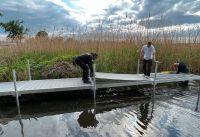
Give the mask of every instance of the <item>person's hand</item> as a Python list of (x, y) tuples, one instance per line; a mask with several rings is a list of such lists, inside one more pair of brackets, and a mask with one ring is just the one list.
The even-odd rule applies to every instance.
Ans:
[(90, 73), (90, 77), (94, 77), (94, 73)]

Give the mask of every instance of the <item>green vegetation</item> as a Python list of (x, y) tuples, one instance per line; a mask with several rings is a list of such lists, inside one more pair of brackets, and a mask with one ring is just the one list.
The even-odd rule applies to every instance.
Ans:
[(7, 37), (13, 40), (16, 39), (18, 39), (20, 40), (24, 37), (22, 36), (27, 33), (28, 29), (26, 28), (24, 28), (23, 24), (22, 26), (23, 21), (17, 20), (14, 20), (4, 23), (1, 22), (0, 25), (5, 31), (6, 32), (8, 32), (8, 36)]
[(47, 32), (42, 30), (42, 31), (37, 32), (36, 37), (46, 37), (47, 38), (48, 37), (48, 33)]
[[(118, 23), (119, 28), (112, 29), (112, 27), (106, 29), (105, 33), (102, 28), (104, 24), (99, 24), (96, 30), (102, 30), (101, 32), (83, 32), (77, 37), (73, 34), (76, 38), (71, 38), (65, 39), (59, 35), (58, 37), (48, 38), (48, 33), (44, 31), (40, 31), (36, 34), (36, 38), (27, 38), (23, 40), (26, 42), (21, 42), (16, 45), (4, 46), (0, 46), (0, 81), (12, 81), (12, 69), (16, 69), (17, 73), (17, 80), (24, 80), (28, 79), (27, 64), (27, 60), (29, 60), (31, 65), (31, 73), (33, 79), (59, 78), (74, 77), (80, 76), (80, 69), (77, 67), (72, 65), (72, 58), (82, 53), (89, 52), (96, 52), (100, 55), (96, 62), (97, 66), (97, 71), (119, 73), (137, 73), (137, 63), (142, 46), (150, 39), (153, 43), (156, 49), (156, 59), (162, 62), (159, 66), (159, 71), (169, 71), (173, 70), (173, 63), (179, 58), (189, 65), (189, 68), (192, 73), (200, 73), (200, 48), (199, 44), (200, 40), (199, 34), (200, 28), (198, 25), (193, 28), (185, 28), (181, 26), (179, 27), (173, 28), (173, 31), (161, 27), (160, 30), (155, 31), (141, 26), (139, 27), (126, 26), (124, 29)], [(0, 26), (4, 28), (5, 32), (9, 32), (8, 37), (12, 39), (22, 39), (23, 36), (28, 30), (22, 25), (23, 21), (15, 20), (5, 23), (0, 23)], [(142, 61), (141, 63), (140, 70), (142, 69)], [(0, 17), (4, 15), (0, 13)], [(68, 33), (72, 35), (72, 32)]]
[[(90, 41), (84, 41), (52, 39), (33, 39), (27, 39), (26, 42), (21, 44), (22, 45), (4, 47), (0, 48), (0, 58), (1, 62), (0, 71), (0, 81), (8, 81), (12, 80), (12, 69), (16, 69), (17, 75), (18, 80), (24, 80), (28, 79), (27, 64), (27, 60), (30, 60), (32, 77), (34, 79), (58, 78), (75, 77), (80, 76), (80, 69), (77, 67), (72, 65), (72, 58), (77, 55), (87, 52), (96, 52), (100, 55), (96, 62), (97, 66), (97, 71), (105, 72), (122, 73), (137, 73), (137, 62), (139, 55), (138, 49), (139, 51), (144, 43), (145, 45), (147, 41), (141, 42), (140, 46), (137, 41)], [(163, 41), (157, 41), (153, 43), (157, 51), (156, 56), (157, 60), (162, 62), (159, 67), (159, 71), (168, 71), (173, 70), (173, 62), (180, 58), (189, 65), (190, 71), (193, 73), (200, 73), (200, 66), (199, 68), (200, 61), (200, 49), (199, 45), (195, 44), (180, 44), (169, 42), (163, 44)], [(142, 69), (142, 61), (141, 65), (140, 69)]]
[[(0, 27), (3, 28), (6, 33), (8, 33), (7, 38), (11, 39), (12, 40), (20, 40), (24, 37), (22, 36), (28, 32), (28, 29), (23, 26), (23, 21), (17, 20), (10, 20), (12, 21), (4, 22), (0, 22)], [(1, 14), (0, 12), (0, 17), (3, 16), (2, 12)]]

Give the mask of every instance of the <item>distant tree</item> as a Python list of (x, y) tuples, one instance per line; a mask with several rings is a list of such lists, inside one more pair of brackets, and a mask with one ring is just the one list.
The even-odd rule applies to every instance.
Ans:
[(11, 20), (11, 21), (4, 23), (0, 23), (0, 26), (6, 31), (4, 32), (8, 32), (8, 36), (7, 37), (13, 40), (15, 39), (19, 39), (20, 39), (20, 40), (24, 37), (22, 36), (28, 32), (28, 29), (26, 28), (24, 28), (23, 24), (22, 26), (23, 21), (17, 20)]
[[(0, 17), (3, 16), (3, 15), (0, 11)], [(0, 28), (2, 26), (2, 22), (0, 22)]]
[(36, 37), (48, 37), (48, 33), (47, 32), (42, 30), (42, 31), (37, 32)]

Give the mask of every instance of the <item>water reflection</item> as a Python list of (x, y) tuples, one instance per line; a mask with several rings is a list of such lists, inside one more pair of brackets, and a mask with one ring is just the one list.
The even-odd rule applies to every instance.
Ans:
[(149, 110), (149, 103), (144, 103), (146, 104), (142, 104), (140, 105), (140, 109), (141, 117), (140, 115), (139, 119), (145, 126), (144, 129), (146, 129), (148, 124), (151, 119), (152, 118), (148, 118)]
[(82, 112), (79, 116), (78, 120), (77, 120), (80, 126), (84, 128), (93, 127), (97, 127), (98, 123), (99, 123), (97, 119), (96, 118), (94, 111), (94, 110), (89, 109), (91, 110), (86, 110)]
[[(154, 104), (154, 100), (153, 97), (151, 102), (143, 103), (139, 105), (139, 115), (137, 117), (139, 121), (136, 121), (139, 126), (144, 130), (146, 130), (148, 126), (148, 125), (151, 121), (153, 117)], [(142, 136), (143, 132), (144, 131), (142, 131), (137, 128), (136, 129)], [(152, 105), (152, 106), (150, 109), (150, 105)]]
[(18, 114), (19, 122), (19, 123), (21, 127), (21, 133), (22, 137), (24, 137), (24, 128), (21, 116), (21, 114)]
[[(195, 111), (198, 111), (199, 102), (200, 94), (200, 90), (198, 93), (198, 98), (197, 99)], [(200, 88), (200, 87), (199, 86), (199, 88)]]
[(145, 103), (147, 104), (140, 104), (139, 108), (140, 112), (140, 114), (142, 115), (138, 116), (138, 118), (143, 124), (143, 125), (138, 122), (137, 123), (144, 129), (146, 129), (148, 124), (148, 120), (149, 122), (148, 118), (149, 108), (148, 110), (149, 104), (150, 103)]
[[(92, 100), (86, 99), (66, 101), (59, 101), (24, 104), (18, 108), (18, 113), (15, 105), (14, 107), (2, 106), (0, 112), (0, 124), (0, 136), (5, 137), (16, 135), (16, 137), (26, 137), (24, 136), (33, 137), (37, 136), (40, 137), (53, 137), (57, 136), (61, 137), (72, 136), (86, 136), (90, 137), (97, 136), (124, 136), (122, 137), (131, 136), (176, 136), (198, 136), (200, 133), (200, 113), (193, 110), (199, 111), (198, 110), (200, 94), (196, 94), (196, 89), (194, 92), (195, 94), (191, 94), (192, 91), (184, 92), (186, 91), (174, 89), (170, 92), (175, 94), (169, 98), (159, 98), (155, 96), (156, 99), (152, 98), (135, 98), (132, 96), (121, 96), (101, 97), (97, 98), (97, 102)], [(182, 94), (175, 93), (175, 91), (182, 92)], [(164, 92), (158, 89), (158, 93)], [(37, 120), (32, 120), (37, 116)], [(192, 123), (190, 124), (186, 124), (184, 123)]]
[(3, 135), (4, 132), (2, 127), (0, 127), (0, 136)]
[(94, 103), (93, 106), (94, 104), (94, 109), (92, 109), (84, 110), (79, 116), (78, 120), (77, 120), (80, 126), (84, 128), (93, 127), (97, 127), (97, 126), (99, 122), (96, 118), (96, 98), (94, 98), (93, 103)]
[(18, 118), (21, 129), (21, 133), (22, 137), (24, 137), (24, 134), (23, 125), (21, 113), (20, 106), (21, 105), (17, 106), (18, 114)]

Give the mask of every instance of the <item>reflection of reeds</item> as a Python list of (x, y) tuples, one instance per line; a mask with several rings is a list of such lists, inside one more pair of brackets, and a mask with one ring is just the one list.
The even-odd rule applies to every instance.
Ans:
[[(151, 40), (156, 49), (156, 59), (162, 62), (159, 67), (159, 71), (173, 70), (172, 64), (179, 58), (188, 64), (190, 69), (194, 73), (200, 73), (200, 46), (198, 42), (200, 42), (199, 33), (196, 29), (188, 31), (188, 33), (184, 32), (182, 28), (176, 29), (175, 28), (173, 32), (168, 30), (160, 29), (160, 31), (150, 30), (148, 32), (144, 29), (145, 30), (140, 30), (140, 28), (135, 28), (133, 33), (130, 25), (126, 28), (119, 28), (124, 30), (127, 29), (126, 33), (119, 30), (103, 31), (102, 25), (99, 25), (101, 31), (91, 31), (87, 33), (85, 32), (80, 33), (77, 37), (75, 34), (72, 38), (65, 39), (61, 37), (47, 38), (31, 38), (27, 39), (24, 43), (19, 44), (16, 46), (9, 46), (0, 48), (0, 59), (1, 63), (0, 70), (0, 79), (12, 80), (11, 69), (16, 68), (18, 71), (20, 79), (26, 78), (26, 59), (29, 59), (36, 64), (43, 64), (47, 65), (53, 60), (59, 60), (58, 58), (66, 59), (71, 58), (76, 55), (86, 52), (96, 52), (100, 55), (97, 61), (97, 71), (109, 72), (132, 73), (136, 73), (137, 69), (137, 60), (139, 56), (136, 50), (140, 50), (143, 44), (146, 44), (147, 40)], [(1, 75), (7, 73), (2, 77)], [(110, 24), (110, 29), (112, 29)]]

